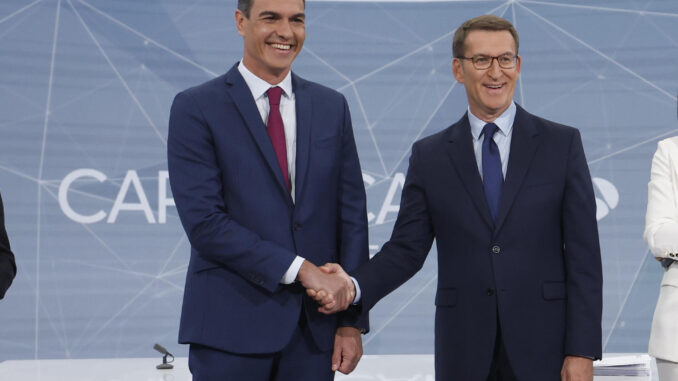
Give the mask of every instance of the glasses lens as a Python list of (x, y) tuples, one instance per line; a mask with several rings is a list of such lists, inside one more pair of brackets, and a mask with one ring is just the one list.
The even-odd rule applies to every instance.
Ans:
[(492, 61), (496, 58), (499, 66), (505, 69), (510, 69), (514, 67), (516, 62), (516, 56), (511, 54), (508, 54), (496, 57), (483, 56), (481, 55), (472, 57), (471, 60), (475, 69), (482, 70), (490, 68), (492, 64)]
[(497, 60), (501, 68), (513, 68), (515, 64), (515, 56), (511, 55), (504, 55), (497, 57)]
[(491, 64), (492, 58), (487, 56), (475, 56), (471, 59), (476, 69), (484, 69), (488, 68)]

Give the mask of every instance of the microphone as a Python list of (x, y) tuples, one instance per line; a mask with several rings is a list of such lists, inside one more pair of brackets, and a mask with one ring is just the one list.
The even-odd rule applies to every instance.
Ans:
[(165, 348), (159, 344), (155, 343), (157, 344), (154, 344), (153, 349), (154, 349), (164, 355), (168, 355), (172, 357), (175, 357), (170, 353), (168, 352), (166, 348)]
[[(174, 360), (174, 356), (170, 353), (168, 352), (166, 348), (165, 348), (159, 344), (155, 343), (157, 344), (154, 344), (153, 349), (154, 349), (160, 353), (163, 354), (162, 364), (157, 365), (155, 369), (173, 369), (173, 365), (171, 364)], [(166, 361), (168, 357), (172, 357), (170, 361)]]

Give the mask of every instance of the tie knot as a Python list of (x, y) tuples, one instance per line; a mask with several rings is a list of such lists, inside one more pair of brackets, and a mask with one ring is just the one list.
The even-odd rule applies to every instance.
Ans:
[(484, 135), (487, 139), (487, 137), (492, 138), (497, 131), (499, 129), (497, 125), (493, 123), (487, 123), (483, 128), (481, 135)]
[(267, 92), (269, 103), (272, 107), (273, 105), (277, 106), (280, 104), (280, 100), (282, 92), (282, 88), (277, 86), (273, 87), (271, 87)]

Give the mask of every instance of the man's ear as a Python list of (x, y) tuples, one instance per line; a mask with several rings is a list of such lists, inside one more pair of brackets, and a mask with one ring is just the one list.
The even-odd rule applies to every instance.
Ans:
[(464, 82), (464, 70), (462, 61), (458, 58), (454, 57), (452, 61), (452, 71), (455, 78), (458, 82), (463, 84)]
[(516, 67), (515, 69), (518, 74), (520, 74), (521, 68), (521, 56), (517, 55), (516, 58)]
[(235, 20), (236, 27), (239, 35), (244, 36), (244, 25), (245, 23), (248, 19), (244, 13), (241, 10), (237, 9), (234, 16)]

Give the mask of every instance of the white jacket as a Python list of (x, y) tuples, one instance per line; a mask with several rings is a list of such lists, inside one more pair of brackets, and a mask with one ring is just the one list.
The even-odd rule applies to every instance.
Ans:
[[(678, 259), (678, 136), (660, 141), (652, 162), (651, 177), (648, 187), (648, 202), (644, 238), (655, 257)], [(649, 345), (649, 354), (655, 357), (674, 362), (678, 362), (678, 264), (674, 263), (667, 270), (662, 278), (660, 293), (653, 319)]]

